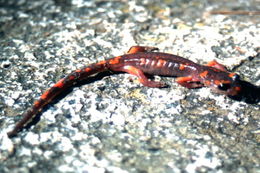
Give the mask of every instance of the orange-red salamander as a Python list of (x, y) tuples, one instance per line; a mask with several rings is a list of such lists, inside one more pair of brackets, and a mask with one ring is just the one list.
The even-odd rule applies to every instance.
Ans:
[(188, 88), (209, 87), (215, 91), (231, 96), (235, 96), (239, 94), (241, 87), (239, 83), (239, 76), (234, 73), (229, 73), (224, 66), (214, 61), (212, 61), (206, 65), (200, 65), (182, 57), (170, 54), (152, 51), (157, 50), (159, 48), (138, 46), (134, 46), (129, 49), (127, 54), (102, 61), (82, 68), (71, 73), (64, 78), (60, 80), (53, 86), (42, 94), (40, 98), (34, 103), (31, 109), (26, 112), (21, 120), (17, 123), (12, 131), (8, 132), (9, 137), (15, 136), (20, 131), (34, 118), (34, 116), (41, 112), (44, 106), (51, 102), (60, 94), (65, 90), (73, 86), (78, 82), (83, 80), (94, 74), (108, 70), (113, 71), (127, 72), (137, 77), (140, 82), (145, 86), (150, 87), (164, 87), (165, 83), (149, 80), (145, 74), (169, 76), (177, 77), (176, 81), (181, 85)]

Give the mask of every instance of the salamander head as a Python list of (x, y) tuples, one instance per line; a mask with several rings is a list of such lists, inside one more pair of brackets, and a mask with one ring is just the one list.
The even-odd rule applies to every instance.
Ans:
[(241, 91), (240, 78), (238, 74), (232, 73), (226, 73), (226, 75), (220, 76), (219, 79), (213, 79), (210, 86), (212, 89), (218, 93), (224, 94), (230, 96), (234, 96), (238, 95)]
[(240, 79), (239, 75), (238, 75), (235, 73), (230, 73), (214, 69), (210, 70), (207, 67), (207, 70), (205, 70), (199, 74), (200, 78), (200, 80), (204, 85), (209, 87), (214, 91), (218, 93), (224, 94), (230, 96), (235, 96), (239, 94), (241, 90)]

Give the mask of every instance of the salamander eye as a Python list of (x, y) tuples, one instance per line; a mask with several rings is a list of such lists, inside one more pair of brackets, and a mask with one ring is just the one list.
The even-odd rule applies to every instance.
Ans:
[(240, 76), (237, 74), (236, 74), (231, 78), (235, 81), (236, 81), (240, 79)]
[(230, 84), (224, 84), (222, 83), (218, 85), (218, 89), (224, 91), (228, 90), (230, 88)]

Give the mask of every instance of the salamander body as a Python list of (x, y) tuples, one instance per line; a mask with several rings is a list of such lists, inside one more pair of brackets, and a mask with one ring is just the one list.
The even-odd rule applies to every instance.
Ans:
[(82, 68), (71, 73), (64, 78), (60, 80), (53, 86), (42, 94), (39, 99), (35, 101), (32, 107), (24, 114), (22, 119), (17, 123), (12, 131), (8, 132), (9, 137), (15, 136), (20, 131), (34, 118), (34, 116), (41, 112), (45, 105), (51, 102), (65, 90), (73, 86), (77, 83), (89, 77), (94, 74), (108, 70), (118, 72), (116, 71), (130, 73), (138, 78), (139, 82), (148, 87), (164, 87), (165, 83), (149, 80), (145, 74), (177, 77), (176, 82), (185, 87), (190, 88), (209, 87), (215, 91), (230, 96), (235, 96), (239, 94), (241, 89), (239, 82), (239, 76), (234, 73), (229, 73), (224, 66), (214, 61), (209, 62), (207, 65), (201, 65), (176, 55), (152, 51), (157, 50), (159, 48), (138, 46), (134, 46), (129, 49), (127, 54), (95, 63)]

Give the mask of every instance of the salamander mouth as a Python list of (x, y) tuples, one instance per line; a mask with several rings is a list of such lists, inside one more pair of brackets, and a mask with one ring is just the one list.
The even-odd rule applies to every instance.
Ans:
[(211, 88), (215, 93), (222, 94), (229, 96), (236, 96), (240, 94), (241, 90), (241, 86), (239, 85), (232, 86), (229, 84), (224, 84), (226, 85), (216, 86), (211, 86)]

